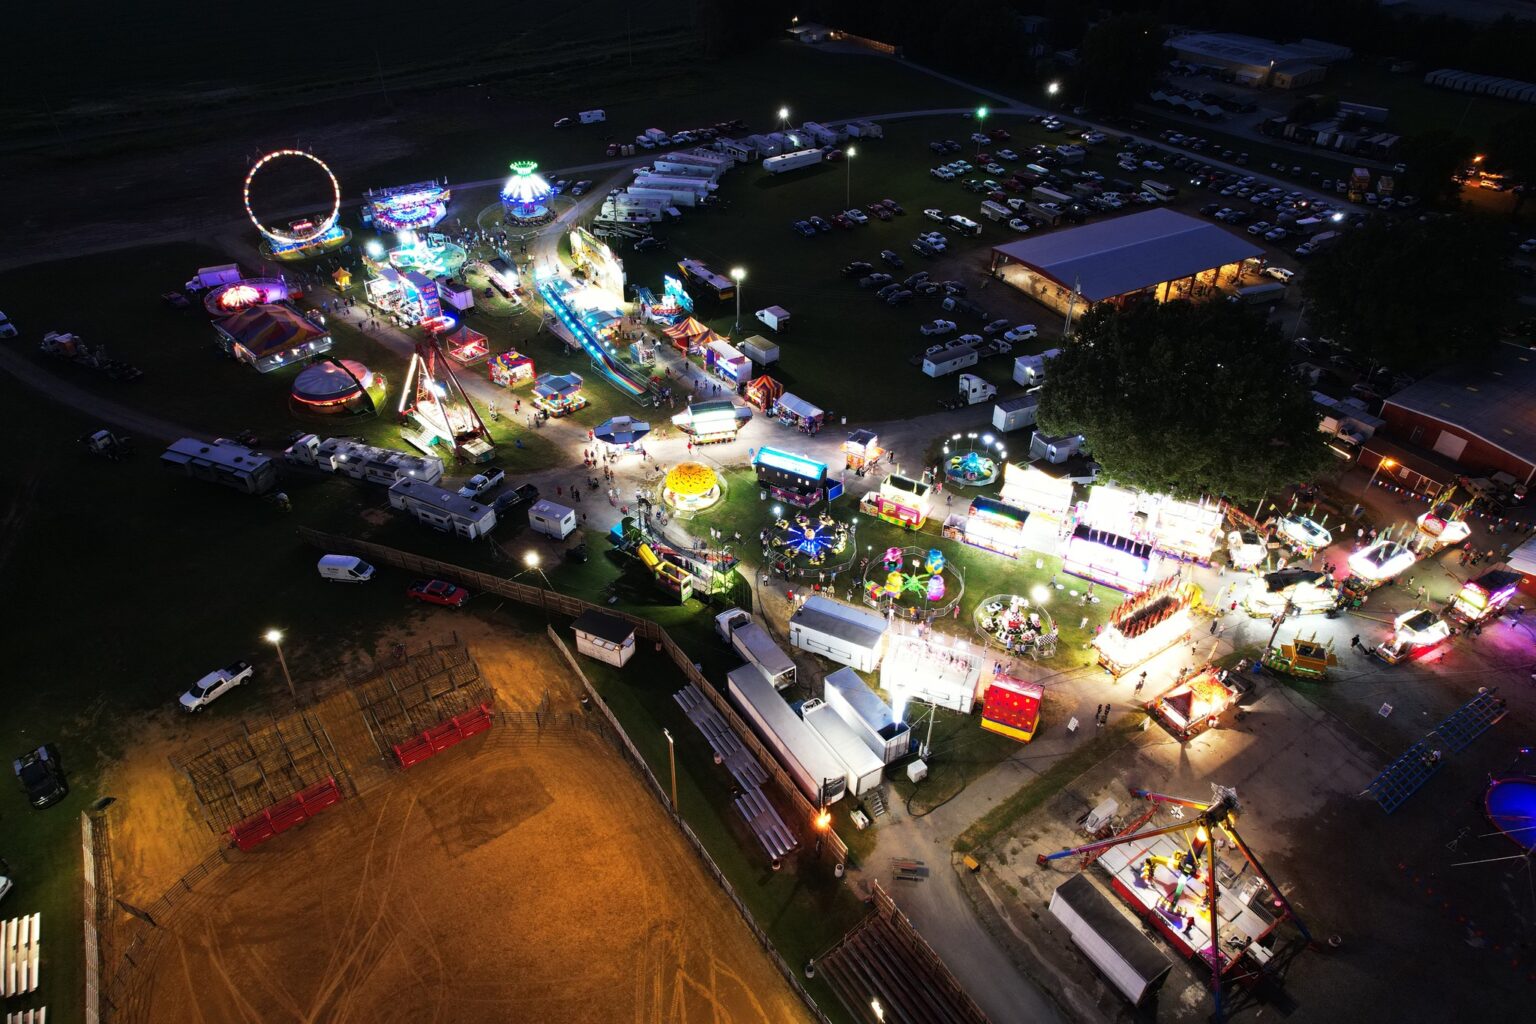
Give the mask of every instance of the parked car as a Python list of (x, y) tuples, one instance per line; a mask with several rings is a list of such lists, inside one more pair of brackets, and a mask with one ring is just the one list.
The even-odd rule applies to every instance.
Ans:
[(1005, 319), (998, 319), (990, 322), (983, 327), (982, 333), (989, 336), (1005, 330), (1009, 327), (1009, 322)]
[(893, 282), (882, 287), (876, 293), (879, 299), (884, 300), (897, 291), (902, 290), (902, 284)]
[(1033, 324), (1021, 324), (1004, 333), (1003, 340), (1009, 343), (1015, 343), (1036, 338), (1038, 334), (1037, 326)]
[(924, 239), (916, 239), (911, 244), (912, 250), (923, 256), (932, 258), (938, 254), (938, 250), (932, 245)]
[(904, 289), (901, 289), (889, 295), (885, 300), (891, 306), (910, 304), (915, 294), (910, 290)]
[(930, 169), (930, 175), (935, 178), (941, 180), (952, 180), (955, 176), (954, 172), (945, 167), (936, 167)]
[(457, 608), (466, 603), (470, 596), (469, 591), (463, 587), (441, 579), (430, 579), (416, 582), (407, 591), (408, 597), (425, 603)]
[(254, 670), (249, 662), (241, 660), (205, 675), (192, 685), (179, 699), (181, 710), (196, 713), (230, 690), (249, 681), (254, 675)]
[(831, 219), (832, 223), (841, 228), (851, 230), (856, 224), (843, 213), (835, 213)]
[(503, 483), (505, 479), (505, 471), (500, 469), (493, 469), (483, 473), (474, 475), (459, 489), (458, 494), (462, 497), (473, 499), (481, 496)]
[(876, 288), (892, 281), (892, 275), (883, 272), (879, 273), (874, 273), (860, 279), (858, 283), (860, 288)]
[(571, 190), (572, 196), (581, 196), (591, 189), (593, 182), (589, 180), (582, 180), (575, 183)]
[(956, 322), (942, 319), (935, 319), (920, 326), (920, 333), (925, 336), (940, 336), (954, 332), (957, 328)]
[(880, 205), (884, 206), (891, 213), (899, 216), (905, 214), (905, 209), (892, 199), (887, 198), (880, 201)]
[(824, 218), (818, 215), (814, 215), (807, 219), (809, 223), (819, 232), (829, 232), (831, 226), (829, 222)]
[(866, 261), (854, 261), (847, 264), (841, 269), (844, 276), (858, 276), (866, 274), (873, 270), (873, 265)]
[[(665, 246), (665, 242), (662, 240), (653, 236), (646, 236), (636, 241), (633, 248), (637, 251), (648, 251), (661, 248)], [(814, 230), (809, 233), (814, 235)]]
[(1011, 162), (1015, 162), (1020, 159), (1019, 155), (1011, 149), (1004, 148), (998, 151), (996, 155), (1000, 160)]
[(863, 211), (856, 209), (845, 210), (842, 215), (855, 224), (862, 225), (868, 223), (869, 218)]
[(68, 794), (68, 785), (57, 751), (50, 744), (44, 744), (16, 758), (13, 762), (13, 770), (30, 804), (37, 809), (43, 809), (56, 803)]
[(882, 203), (876, 202), (867, 205), (866, 209), (869, 215), (876, 217), (883, 221), (888, 221), (892, 218), (892, 214)]
[(808, 221), (800, 220), (793, 223), (793, 230), (805, 237), (814, 237), (817, 233), (814, 227)]
[(887, 249), (881, 251), (879, 255), (882, 261), (887, 265), (894, 268), (900, 268), (904, 266), (904, 261), (897, 253), (892, 250)]
[(945, 219), (945, 215), (939, 208), (927, 208), (923, 210), (923, 215), (927, 218), (934, 221), (942, 223)]
[(1288, 231), (1282, 227), (1277, 227), (1264, 233), (1264, 238), (1269, 241), (1276, 242), (1283, 240), (1287, 237)]
[(570, 117), (562, 117), (553, 122), (553, 127), (558, 129), (570, 127), (575, 124), (575, 120)]
[(1274, 266), (1266, 267), (1263, 273), (1268, 276), (1282, 283), (1289, 284), (1294, 276), (1295, 271), (1288, 268)]
[(1026, 233), (1031, 230), (1030, 224), (1022, 218), (1016, 217), (1009, 220), (1008, 227), (1018, 233)]

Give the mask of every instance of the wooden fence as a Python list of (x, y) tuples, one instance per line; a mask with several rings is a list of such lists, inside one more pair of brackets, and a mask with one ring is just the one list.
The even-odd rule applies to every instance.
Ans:
[[(298, 533), (308, 542), (328, 553), (352, 554), (372, 563), (386, 565), (430, 577), (450, 579), (475, 589), (571, 618), (589, 610), (623, 618), (635, 626), (637, 638), (658, 644), (685, 679), (706, 696), (777, 786), (784, 800), (793, 808), (799, 828), (809, 828), (820, 810), (810, 802), (774, 755), (743, 720), (724, 694), (701, 674), (692, 660), (660, 625), (653, 621), (541, 587), (517, 582), (491, 574), (389, 547), (301, 527)], [(826, 832), (822, 845), (837, 861), (847, 860), (847, 846), (834, 831)]]

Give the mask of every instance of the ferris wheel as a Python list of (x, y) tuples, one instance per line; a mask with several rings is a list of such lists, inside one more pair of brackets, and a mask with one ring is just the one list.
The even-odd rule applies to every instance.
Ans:
[[(244, 207), (249, 219), (262, 235), (275, 242), (286, 245), (300, 246), (321, 238), (335, 225), (340, 213), (340, 188), (334, 173), (320, 158), (304, 150), (292, 149), (280, 149), (268, 153), (259, 158), (248, 172), (243, 184)], [(266, 165), (285, 158), (297, 158), (310, 161), (324, 173), (331, 187), (331, 205), (329, 213), (318, 221), (301, 223), (284, 232), (265, 225), (254, 211), (251, 195), (252, 182)]]

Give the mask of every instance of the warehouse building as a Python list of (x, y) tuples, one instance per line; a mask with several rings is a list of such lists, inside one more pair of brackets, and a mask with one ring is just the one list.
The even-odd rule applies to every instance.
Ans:
[(993, 247), (992, 273), (1049, 307), (1064, 314), (1072, 304), (1075, 289), (1077, 309), (1100, 302), (1118, 303), (1146, 295), (1163, 302), (1170, 298), (1201, 298), (1216, 294), (1220, 286), (1238, 284), (1243, 262), (1261, 256), (1264, 250), (1247, 237), (1233, 234), (1214, 224), (1166, 209), (1158, 208), (1055, 232), (1049, 232)]
[(1381, 413), (1387, 435), (1410, 449), (1426, 449), (1474, 476), (1503, 471), (1528, 485), (1536, 475), (1536, 353), (1513, 345), (1499, 345), (1486, 364), (1475, 367), (1449, 367), (1420, 380), (1385, 400)]
[(1328, 65), (1353, 56), (1349, 47), (1308, 39), (1286, 43), (1233, 33), (1191, 33), (1172, 38), (1168, 44), (1178, 58), (1193, 65), (1216, 68), (1231, 74), (1235, 83), (1257, 88), (1268, 86), (1281, 89), (1292, 89), (1317, 83), (1325, 79)]

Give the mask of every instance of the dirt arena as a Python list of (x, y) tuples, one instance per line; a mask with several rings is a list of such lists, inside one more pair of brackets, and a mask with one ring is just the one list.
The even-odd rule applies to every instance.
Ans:
[(133, 1020), (161, 1024), (264, 1022), (490, 1022), (494, 1021), (775, 1022), (808, 1019), (802, 1007), (649, 794), (600, 740), (580, 734), (507, 742), (492, 734), (478, 737), (257, 850), (199, 886), (201, 893), (176, 914), (144, 985)]
[[(312, 821), (242, 856), (203, 881), (163, 925), (163, 940), (115, 1018), (128, 1024), (194, 1024), (403, 1022), (772, 1022), (809, 1020), (807, 1013), (650, 794), (606, 742), (583, 731), (520, 732), (510, 727), (479, 736), (328, 810)], [(207, 724), (174, 719), (116, 772), (121, 796), (114, 828), (114, 861), (121, 892), (148, 902), (217, 844), (164, 758), (166, 749)], [(503, 708), (531, 707), (548, 692), (558, 708), (576, 708), (569, 670), (542, 636), (515, 635), (461, 618), (451, 623), (467, 640)]]

